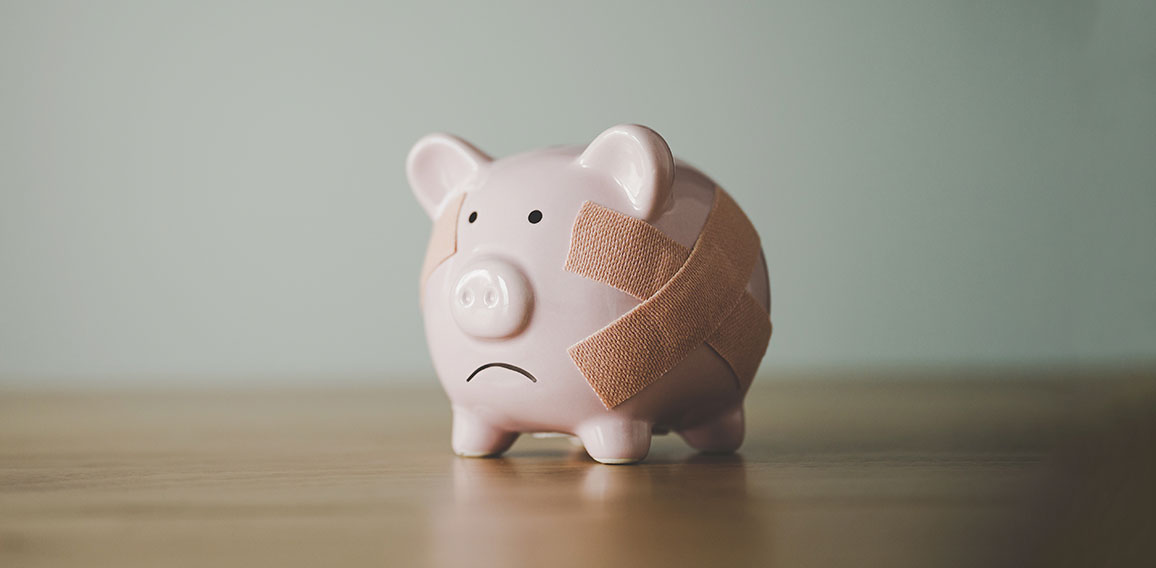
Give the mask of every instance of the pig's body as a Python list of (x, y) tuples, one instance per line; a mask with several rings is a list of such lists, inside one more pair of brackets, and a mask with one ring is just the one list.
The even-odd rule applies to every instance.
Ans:
[[(645, 458), (653, 432), (677, 431), (695, 448), (710, 451), (734, 451), (743, 438), (742, 400), (746, 392), (726, 362), (703, 342), (663, 377), (615, 407), (607, 409), (567, 351), (639, 304), (640, 300), (620, 290), (564, 269), (575, 219), (584, 202), (591, 201), (617, 211), (638, 214), (683, 246), (692, 248), (711, 210), (716, 185), (699, 171), (682, 164), (674, 164), (666, 183), (670, 190), (650, 212), (642, 212), (616, 179), (582, 162), (584, 148), (560, 146), (492, 161), (460, 178), (446, 194), (465, 192), (456, 221), (456, 252), (435, 267), (424, 284), (423, 301), (426, 334), (436, 371), (453, 407), (453, 449), (465, 456), (496, 455), (506, 450), (520, 433), (554, 432), (577, 435), (593, 458), (608, 463), (626, 463)], [(489, 277), (490, 270), (526, 284), (519, 297), (502, 298), (489, 308), (503, 309), (511, 301), (512, 318), (474, 322), (462, 299), (475, 300), (470, 309), (488, 309), (480, 299), (492, 300), (486, 288), (470, 288), (467, 275)], [(769, 313), (769, 287), (766, 269), (760, 253), (746, 288)], [(505, 337), (485, 337), (494, 324)], [(526, 314), (519, 324), (516, 313)]]

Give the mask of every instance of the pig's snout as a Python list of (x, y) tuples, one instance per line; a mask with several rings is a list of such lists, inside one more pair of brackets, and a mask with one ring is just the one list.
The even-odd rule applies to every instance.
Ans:
[(533, 291), (525, 275), (515, 266), (507, 262), (493, 258), (484, 258), (470, 262), (465, 268), (453, 289), (451, 300), (451, 310), (455, 321), (461, 330), (474, 337), (485, 339), (502, 339), (512, 337), (523, 331), (529, 321), (533, 306)]

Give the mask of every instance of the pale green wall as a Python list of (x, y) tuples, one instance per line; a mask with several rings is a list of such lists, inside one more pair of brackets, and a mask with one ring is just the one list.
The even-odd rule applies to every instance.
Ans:
[(430, 130), (453, 130), (498, 156), (551, 143), (583, 143), (614, 122), (643, 122), (664, 134), (675, 152), (717, 178), (747, 210), (762, 234), (773, 281), (776, 334), (762, 372), (831, 365), (1113, 362), (1156, 358), (1156, 2), (958, 1), (806, 2), (759, 3), (487, 2), (464, 8), (432, 3), (233, 3), (0, 2), (0, 382), (67, 380), (335, 380), (430, 372), (416, 304), (416, 276), (429, 225), (406, 188), (401, 162), (411, 142)]

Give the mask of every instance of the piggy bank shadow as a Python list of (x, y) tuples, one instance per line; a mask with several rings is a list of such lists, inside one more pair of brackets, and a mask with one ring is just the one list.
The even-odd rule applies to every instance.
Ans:
[(431, 517), (432, 554), (435, 565), (512, 566), (587, 566), (606, 563), (633, 565), (764, 565), (769, 561), (768, 510), (760, 510), (747, 488), (747, 465), (740, 456), (697, 455), (679, 460), (649, 462), (632, 466), (609, 466), (596, 463), (579, 450), (565, 457), (477, 459), (455, 458), (452, 464), (452, 485)]

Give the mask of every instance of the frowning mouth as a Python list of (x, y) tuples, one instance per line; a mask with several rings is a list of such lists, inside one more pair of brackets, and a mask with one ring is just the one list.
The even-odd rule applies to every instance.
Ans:
[(498, 367), (507, 369), (521, 374), (533, 382), (537, 382), (536, 378), (529, 372), (517, 366), (511, 364), (498, 362), (493, 362), (482, 365), (472, 372), (466, 380), (466, 382), (470, 382), (478, 373), (485, 369), (492, 367)]

